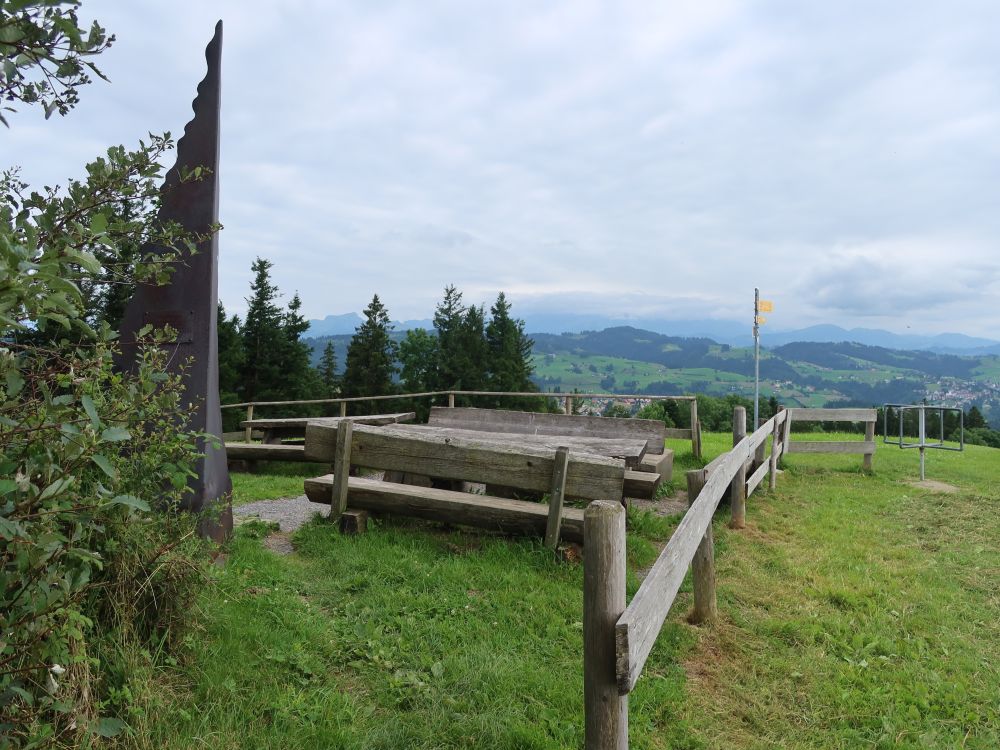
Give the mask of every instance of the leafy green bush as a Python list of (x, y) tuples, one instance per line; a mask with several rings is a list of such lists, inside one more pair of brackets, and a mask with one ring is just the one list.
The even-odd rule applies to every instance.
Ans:
[[(122, 730), (129, 708), (124, 680), (129, 656), (142, 652), (165, 654), (182, 630), (203, 577), (205, 556), (195, 532), (196, 518), (180, 510), (199, 436), (188, 431), (184, 416), (189, 413), (176, 363), (168, 371), (167, 352), (155, 346), (163, 332), (145, 331), (136, 366), (125, 373), (114, 365), (114, 335), (108, 322), (136, 282), (161, 283), (169, 278), (173, 262), (192, 249), (197, 239), (156, 220), (163, 155), (173, 146), (168, 136), (152, 137), (133, 152), (117, 146), (87, 167), (87, 178), (36, 193), (9, 171), (0, 178), (0, 580), (0, 749), (78, 744), (95, 735), (109, 736)], [(1, 82), (6, 99), (65, 113), (76, 101), (75, 87), (87, 82), (83, 57), (106, 47), (104, 31), (95, 24), (87, 34), (76, 26), (75, 2), (0, 2), (0, 53), (8, 63)], [(46, 72), (32, 84), (31, 60)], [(28, 43), (38, 46), (31, 57), (17, 51)], [(143, 256), (141, 247), (163, 247), (163, 252)]]

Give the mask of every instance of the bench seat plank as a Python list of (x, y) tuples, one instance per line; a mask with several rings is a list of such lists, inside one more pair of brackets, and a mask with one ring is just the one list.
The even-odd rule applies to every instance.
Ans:
[(304, 445), (247, 443), (233, 442), (226, 442), (225, 446), (227, 460), (245, 460), (249, 461), (266, 460), (301, 461), (306, 461)]
[[(544, 536), (549, 508), (543, 504), (446, 490), (405, 485), (358, 477), (350, 477), (348, 483), (348, 508), (396, 514), (434, 521), (477, 527), (511, 534)], [(565, 507), (563, 511), (560, 535), (562, 539), (579, 543), (583, 541), (583, 509)], [(312, 502), (329, 505), (332, 491), (333, 475), (329, 474), (304, 481), (305, 496)]]

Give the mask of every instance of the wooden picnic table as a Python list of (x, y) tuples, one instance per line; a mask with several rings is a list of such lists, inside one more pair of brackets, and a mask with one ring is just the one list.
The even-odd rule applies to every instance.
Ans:
[(461, 428), (398, 424), (392, 428), (394, 432), (411, 433), (417, 435), (428, 435), (466, 437), (509, 445), (525, 445), (556, 449), (564, 446), (575, 452), (623, 459), (627, 469), (636, 469), (647, 452), (647, 440), (639, 438), (612, 438), (590, 437), (579, 435), (530, 435), (505, 432), (492, 432), (481, 430), (467, 430)]
[(263, 444), (270, 444), (280, 443), (284, 438), (304, 438), (308, 423), (317, 423), (334, 427), (338, 426), (340, 422), (347, 421), (358, 424), (375, 425), (383, 425), (410, 422), (415, 419), (415, 412), (336, 417), (299, 417), (243, 420), (240, 427), (263, 431)]

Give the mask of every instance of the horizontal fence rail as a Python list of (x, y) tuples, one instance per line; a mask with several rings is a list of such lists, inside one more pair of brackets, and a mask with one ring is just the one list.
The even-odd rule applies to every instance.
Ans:
[[(863, 456), (863, 468), (870, 471), (876, 446), (875, 439), (875, 426), (877, 415), (876, 409), (850, 408), (789, 408), (784, 430), (784, 452), (789, 453), (824, 453), (857, 454)], [(791, 425), (793, 421), (854, 422), (865, 422), (865, 434), (864, 441), (791, 441)]]

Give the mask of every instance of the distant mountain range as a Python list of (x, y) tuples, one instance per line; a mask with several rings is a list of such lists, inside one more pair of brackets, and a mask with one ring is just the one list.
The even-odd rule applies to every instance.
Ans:
[[(774, 330), (763, 326), (761, 333), (761, 345), (767, 349), (797, 342), (828, 343), (852, 342), (889, 349), (927, 351), (944, 354), (979, 355), (1000, 354), (1000, 341), (954, 333), (930, 335), (894, 333), (886, 330), (862, 328), (845, 329), (836, 325), (824, 324), (790, 330)], [(712, 339), (716, 343), (734, 346), (748, 346), (752, 344), (751, 326), (732, 321), (706, 320), (619, 319), (593, 315), (563, 314), (526, 315), (526, 328), (532, 334), (575, 333), (627, 326), (673, 337)], [(329, 315), (321, 320), (311, 320), (307, 337), (317, 337), (353, 334), (363, 320), (359, 314), (351, 312), (339, 315)], [(419, 328), (431, 329), (433, 324), (430, 319), (393, 321), (396, 332)]]

